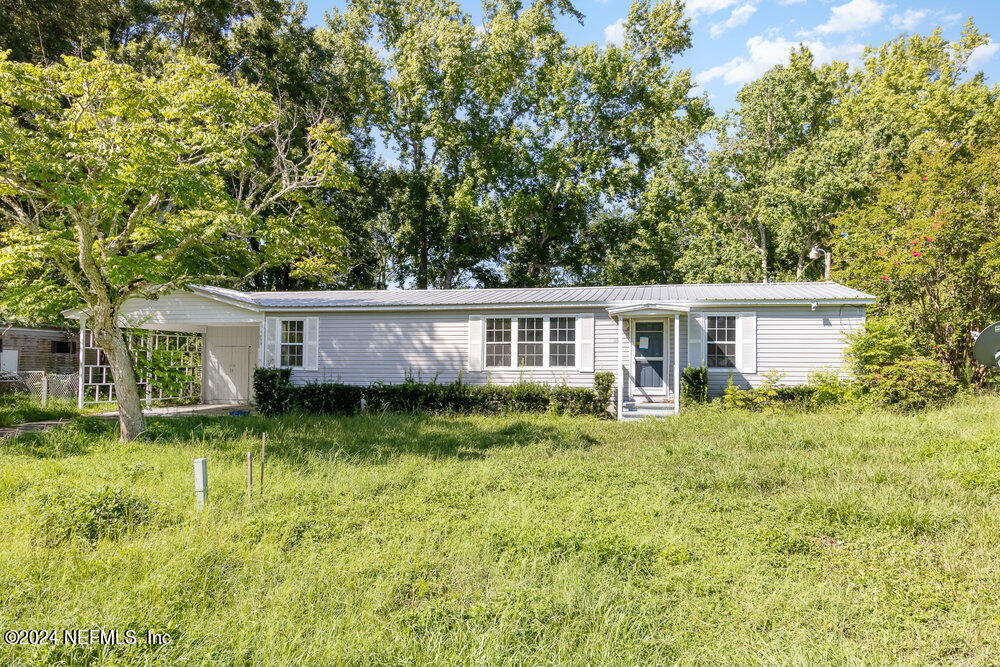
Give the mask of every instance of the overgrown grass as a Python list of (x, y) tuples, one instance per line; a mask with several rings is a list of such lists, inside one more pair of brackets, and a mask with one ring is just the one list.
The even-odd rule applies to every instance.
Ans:
[(44, 407), (29, 394), (17, 393), (13, 394), (0, 395), (0, 427), (7, 427), (29, 422), (52, 420), (71, 417), (79, 414), (75, 405), (68, 401), (58, 400), (53, 399)]
[[(154, 420), (144, 441), (119, 445), (111, 424), (85, 419), (64, 430), (0, 443), (0, 624), (5, 628), (94, 627), (165, 631), (173, 636), (170, 646), (0, 647), (0, 661), (135, 662), (143, 661), (294, 664), (443, 662), (450, 663), (836, 663), (935, 662), (996, 663), (1000, 658), (1000, 398), (980, 398), (927, 414), (906, 416), (874, 412), (773, 415), (705, 410), (661, 422), (621, 424), (586, 418), (531, 417), (402, 417)], [(262, 431), (269, 433), (264, 497), (246, 506), (244, 452), (258, 451)], [(202, 516), (194, 513), (192, 459), (209, 459), (210, 501)], [(107, 509), (87, 509), (65, 516), (63, 506)]]

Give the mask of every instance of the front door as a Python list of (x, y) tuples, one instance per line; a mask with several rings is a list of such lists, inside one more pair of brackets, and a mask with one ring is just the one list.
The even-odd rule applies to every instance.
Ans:
[(210, 384), (207, 398), (212, 402), (227, 403), (236, 403), (250, 400), (250, 360), (251, 348), (247, 346), (213, 346), (210, 351), (208, 374), (208, 380)]
[(635, 322), (634, 327), (634, 342), (635, 376), (636, 388), (651, 394), (661, 394), (666, 392), (665, 377), (665, 349), (664, 322)]

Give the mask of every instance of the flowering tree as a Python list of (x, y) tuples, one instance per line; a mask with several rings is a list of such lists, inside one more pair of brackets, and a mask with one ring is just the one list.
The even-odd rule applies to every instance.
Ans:
[(984, 379), (987, 369), (973, 365), (971, 333), (1000, 318), (1000, 151), (993, 145), (979, 149), (942, 143), (914, 156), (901, 176), (884, 183), (871, 203), (847, 212), (836, 221), (843, 236), (838, 253), (848, 262), (841, 276), (856, 287), (880, 296), (876, 310), (914, 333), (926, 352), (943, 360), (958, 377), (969, 373), (968, 379), (978, 383)]

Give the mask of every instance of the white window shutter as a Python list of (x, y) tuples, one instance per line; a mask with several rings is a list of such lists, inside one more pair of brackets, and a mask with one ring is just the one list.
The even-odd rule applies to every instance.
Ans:
[(279, 354), (278, 349), (280, 342), (280, 320), (277, 318), (266, 318), (265, 323), (265, 339), (264, 344), (265, 348), (264, 361), (264, 366), (268, 368), (277, 368), (279, 361)]
[(470, 315), (468, 329), (468, 362), (469, 370), (473, 372), (478, 372), (483, 370), (483, 317), (480, 315)]
[(580, 371), (585, 372), (593, 372), (595, 368), (594, 348), (595, 326), (594, 313), (586, 313), (578, 316), (577, 323), (577, 328), (578, 352), (579, 356), (577, 363)]
[(319, 317), (306, 317), (304, 324), (304, 338), (305, 342), (304, 349), (303, 369), (310, 371), (318, 370), (319, 325)]
[(701, 313), (690, 312), (688, 315), (688, 366), (695, 368), (706, 366), (706, 345), (705, 322), (705, 315)]
[(740, 351), (742, 352), (739, 370), (744, 373), (757, 373), (757, 316), (755, 312), (745, 312), (740, 314), (738, 325), (740, 330), (739, 331)]

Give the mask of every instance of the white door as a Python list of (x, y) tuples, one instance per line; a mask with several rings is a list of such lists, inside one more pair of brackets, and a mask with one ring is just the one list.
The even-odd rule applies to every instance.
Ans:
[(250, 366), (251, 348), (247, 346), (215, 346), (210, 348), (207, 375), (206, 399), (211, 402), (222, 403), (238, 403), (250, 400)]

